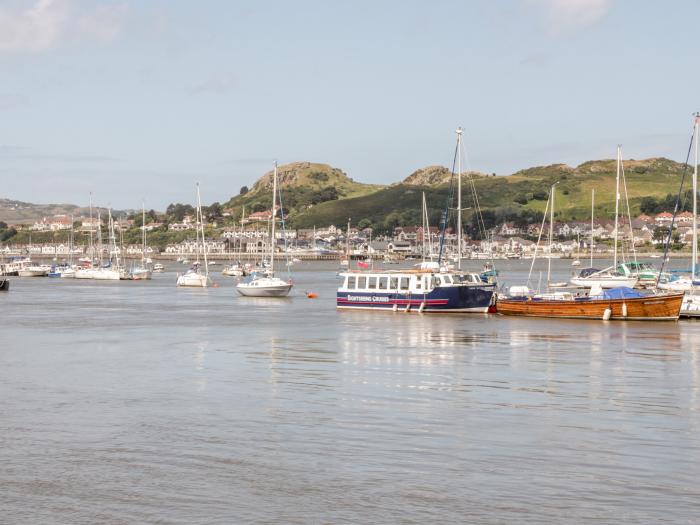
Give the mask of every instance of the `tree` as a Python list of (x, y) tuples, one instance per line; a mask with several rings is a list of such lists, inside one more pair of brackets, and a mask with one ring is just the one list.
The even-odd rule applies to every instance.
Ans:
[(4, 230), (8, 228), (8, 224), (3, 221), (0, 221), (0, 230)]
[(365, 218), (361, 220), (360, 220), (357, 226), (359, 230), (363, 230), (369, 227), (372, 227), (372, 222), (369, 218)]
[(249, 192), (249, 188), (245, 185), (240, 188), (239, 195), (244, 195), (248, 193)]

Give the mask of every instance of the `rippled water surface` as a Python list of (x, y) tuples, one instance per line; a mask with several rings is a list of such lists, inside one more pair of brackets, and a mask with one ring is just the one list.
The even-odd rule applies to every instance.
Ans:
[[(237, 297), (233, 279), (215, 276), (221, 287), (204, 290), (174, 288), (174, 273), (157, 274), (151, 282), (97, 282), (14, 277), (9, 294), (0, 294), (2, 321), (0, 343), (0, 523), (603, 523), (700, 523), (700, 323), (613, 323), (472, 316), (437, 316), (384, 312), (336, 312), (334, 267), (307, 263), (298, 266), (294, 296), (285, 300)], [(523, 276), (527, 262), (508, 262), (502, 275)], [(318, 292), (319, 299), (305, 299), (303, 290)], [(561, 275), (569, 271), (565, 262), (555, 261)]]

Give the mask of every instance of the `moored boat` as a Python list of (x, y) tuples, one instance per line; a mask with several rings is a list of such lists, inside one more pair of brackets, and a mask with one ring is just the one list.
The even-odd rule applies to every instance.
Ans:
[(412, 311), (423, 313), (487, 313), (492, 304), (495, 285), (484, 283), (478, 274), (466, 273), (447, 273), (422, 270), (407, 270), (376, 273), (372, 272), (344, 272), (340, 274), (343, 281), (337, 292), (337, 309), (374, 309)]
[(678, 319), (683, 299), (683, 293), (645, 295), (630, 288), (623, 287), (604, 291), (599, 295), (576, 295), (569, 292), (552, 295), (511, 297), (497, 300), (496, 307), (497, 312), (502, 315), (555, 318), (588, 319), (594, 320), (653, 321), (669, 321)]
[(6, 279), (0, 279), (0, 291), (9, 291), (9, 286), (10, 281)]

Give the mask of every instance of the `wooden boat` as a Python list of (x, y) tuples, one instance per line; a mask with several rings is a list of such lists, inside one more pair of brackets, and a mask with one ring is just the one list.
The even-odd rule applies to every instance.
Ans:
[(683, 293), (666, 294), (615, 298), (614, 294), (598, 296), (573, 297), (572, 293), (570, 298), (555, 299), (532, 297), (517, 297), (497, 300), (496, 309), (499, 314), (536, 317), (581, 319), (604, 320), (640, 320), (669, 321), (678, 319), (683, 299)]

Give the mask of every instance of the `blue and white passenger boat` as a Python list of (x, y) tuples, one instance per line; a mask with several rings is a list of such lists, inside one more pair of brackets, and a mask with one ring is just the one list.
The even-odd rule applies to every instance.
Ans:
[(487, 313), (493, 304), (495, 284), (483, 282), (477, 273), (446, 272), (410, 269), (406, 270), (382, 272), (350, 271), (339, 274), (343, 281), (337, 292), (337, 309), (382, 309), (386, 310), (427, 313)]

